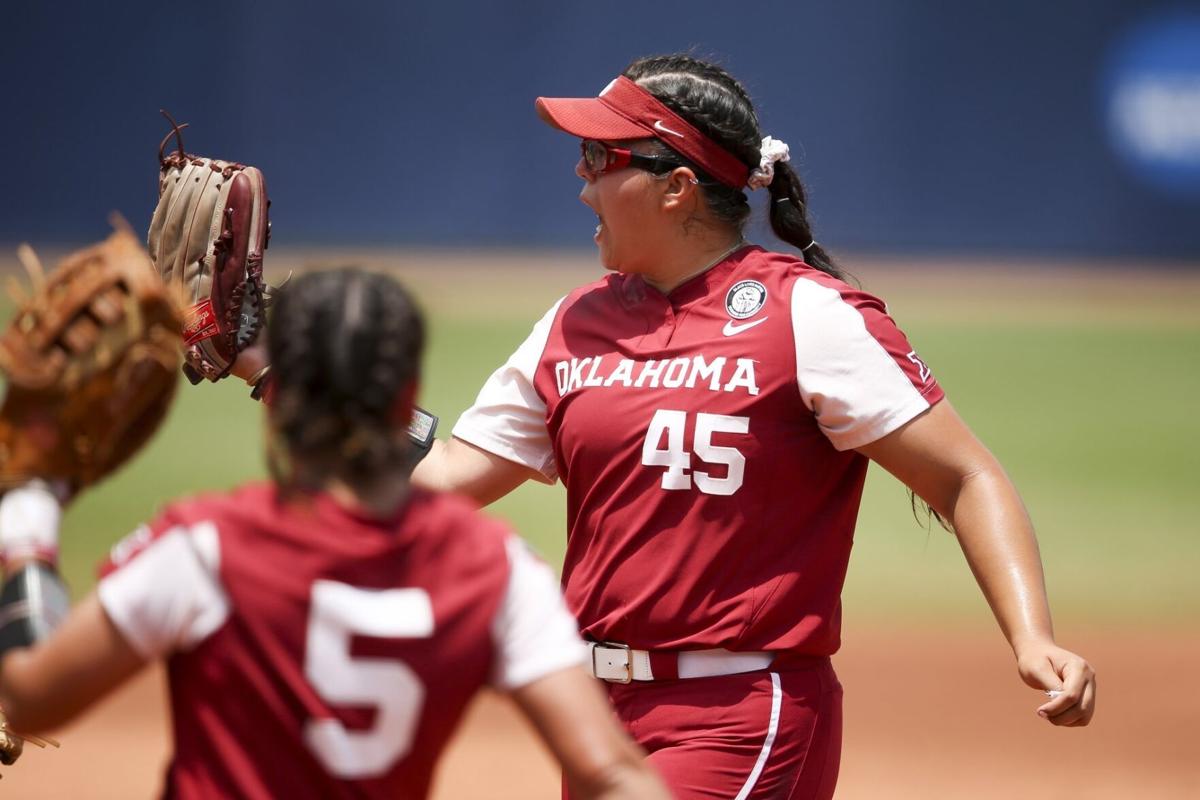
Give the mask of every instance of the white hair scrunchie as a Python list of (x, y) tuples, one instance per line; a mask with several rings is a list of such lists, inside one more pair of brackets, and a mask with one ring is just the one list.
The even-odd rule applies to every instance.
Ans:
[(789, 147), (785, 142), (767, 136), (762, 141), (760, 147), (761, 156), (760, 165), (752, 171), (747, 184), (752, 191), (768, 186), (773, 180), (776, 162), (781, 161), (786, 162), (790, 160)]

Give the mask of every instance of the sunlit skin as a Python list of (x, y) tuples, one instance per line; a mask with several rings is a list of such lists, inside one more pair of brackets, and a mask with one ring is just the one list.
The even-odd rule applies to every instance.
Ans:
[[(711, 265), (740, 240), (740, 234), (731, 226), (714, 219), (703, 199), (702, 192), (691, 169), (683, 166), (661, 176), (631, 167), (594, 174), (588, 171), (581, 156), (574, 171), (584, 182), (579, 198), (598, 215), (598, 228), (594, 237), (602, 265), (607, 269), (641, 276), (648, 284), (666, 293)], [(647, 152), (643, 142), (608, 142), (638, 152)]]

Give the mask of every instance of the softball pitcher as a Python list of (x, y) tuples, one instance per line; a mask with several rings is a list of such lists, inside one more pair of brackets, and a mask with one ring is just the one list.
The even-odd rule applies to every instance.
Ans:
[[(1035, 535), (1019, 496), (997, 461), (955, 413), (934, 376), (877, 299), (849, 284), (810, 230), (805, 192), (783, 142), (763, 134), (746, 90), (722, 69), (684, 54), (636, 60), (595, 98), (538, 98), (536, 111), (546, 123), (581, 139), (580, 199), (598, 215), (594, 239), (609, 276), (573, 291), (553, 306), (455, 425), (450, 442), (436, 446), (413, 475), (416, 484), (460, 491), (488, 503), (528, 479), (564, 482), (567, 491), (568, 539), (563, 578), (568, 603), (591, 647), (590, 668), (607, 686), (618, 715), (679, 798), (829, 798), (834, 792), (840, 757), (842, 692), (829, 660), (840, 643), (840, 597), (868, 462), (877, 462), (904, 482), (952, 527), (1030, 687), (1049, 692), (1036, 710), (1053, 725), (1086, 726), (1094, 711), (1095, 677), (1087, 661), (1055, 644)], [(803, 257), (767, 250), (743, 239), (753, 189), (765, 189), (772, 230)]]

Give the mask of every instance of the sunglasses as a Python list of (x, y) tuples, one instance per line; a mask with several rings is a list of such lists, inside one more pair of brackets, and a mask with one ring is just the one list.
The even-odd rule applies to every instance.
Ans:
[(627, 167), (633, 167), (657, 174), (662, 174), (684, 165), (678, 161), (665, 157), (635, 153), (628, 149), (622, 148), (595, 140), (582, 140), (580, 146), (585, 169), (594, 176), (612, 170), (617, 170)]

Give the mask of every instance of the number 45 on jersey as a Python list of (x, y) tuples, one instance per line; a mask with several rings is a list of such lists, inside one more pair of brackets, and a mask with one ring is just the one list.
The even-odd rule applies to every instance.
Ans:
[[(661, 480), (662, 487), (667, 490), (689, 490), (694, 487), (705, 494), (724, 496), (732, 495), (740, 488), (744, 479), (745, 457), (737, 448), (712, 444), (713, 433), (747, 434), (749, 430), (749, 417), (701, 413), (695, 415), (695, 429), (690, 451), (684, 447), (687, 424), (687, 412), (680, 410), (660, 410), (656, 411), (649, 425), (643, 446), (642, 465), (666, 467)], [(693, 453), (705, 463), (726, 465), (727, 469), (725, 477), (712, 477), (708, 472), (691, 469), (691, 457)], [(666, 449), (658, 447), (665, 437)]]

